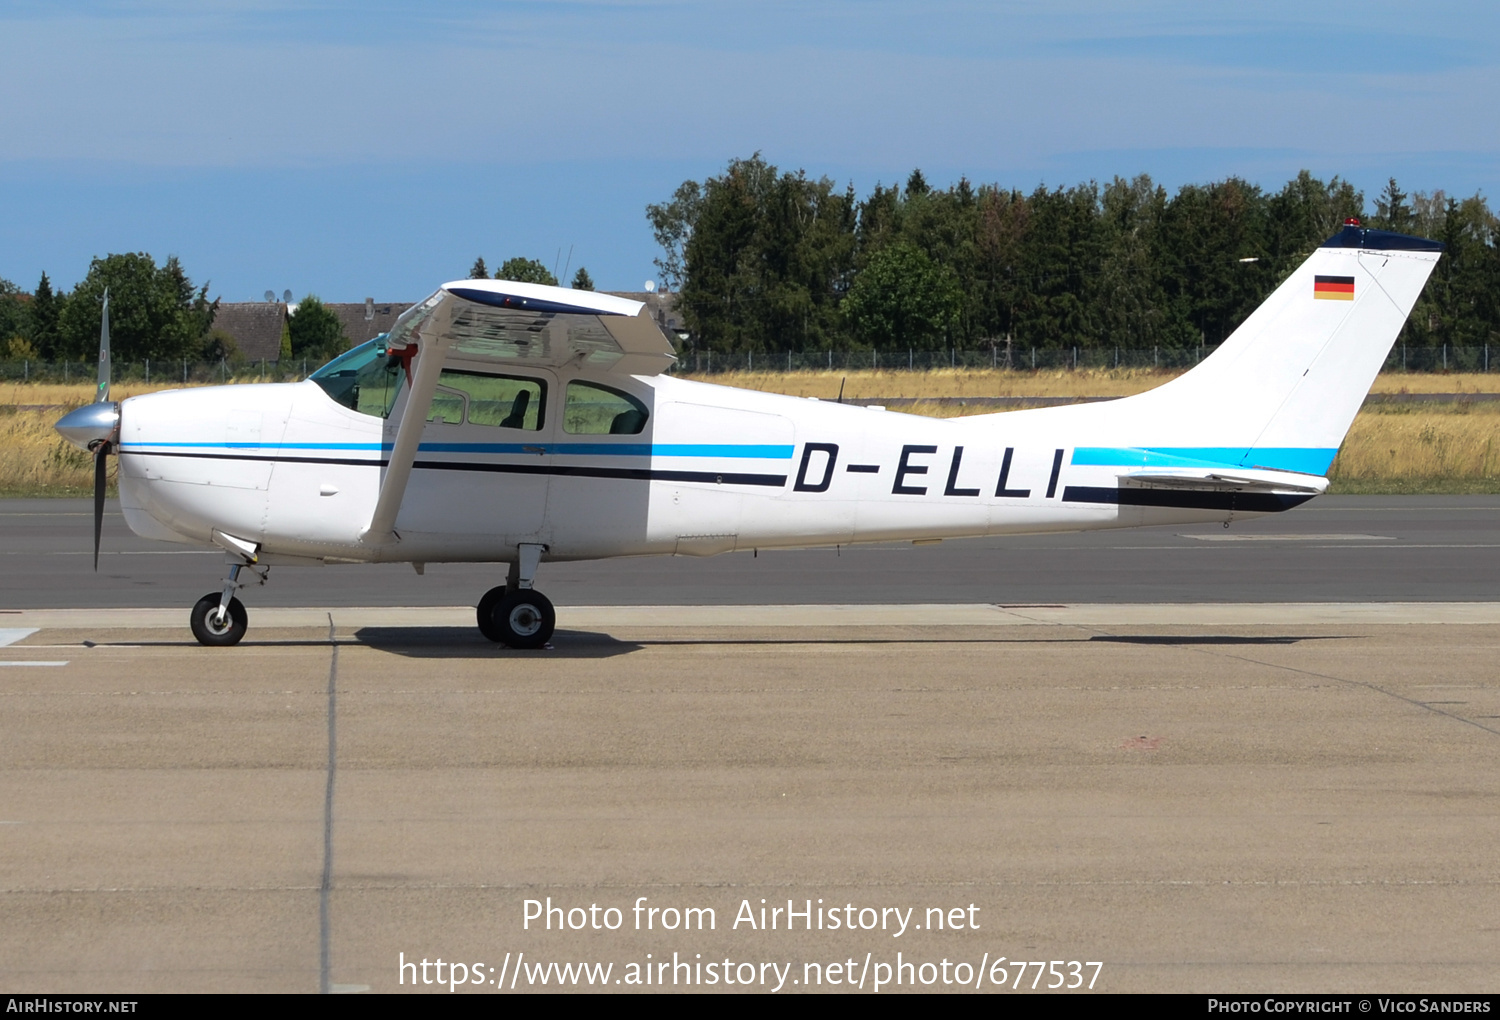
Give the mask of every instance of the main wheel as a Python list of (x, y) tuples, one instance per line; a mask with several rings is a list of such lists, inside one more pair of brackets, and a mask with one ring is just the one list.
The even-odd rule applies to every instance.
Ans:
[(218, 620), (222, 593), (209, 593), (199, 600), (193, 608), (190, 623), (193, 634), (200, 643), (207, 646), (230, 646), (239, 642), (247, 632), (248, 618), (245, 608), (238, 598), (231, 597), (224, 620)]
[(552, 636), (555, 626), (555, 610), (546, 596), (532, 589), (520, 589), (508, 593), (496, 606), (493, 613), (493, 626), (500, 636), (497, 640), (510, 647), (520, 649), (542, 648)]
[(507, 586), (498, 586), (487, 591), (478, 601), (476, 613), (478, 627), (484, 637), (494, 642), (502, 643), (504, 638), (495, 621), (495, 609), (506, 594)]

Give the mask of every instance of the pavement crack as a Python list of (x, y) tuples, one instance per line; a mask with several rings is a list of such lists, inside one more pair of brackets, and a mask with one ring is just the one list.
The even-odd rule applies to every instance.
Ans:
[(324, 809), (323, 844), (323, 864), (320, 888), (319, 908), (320, 944), (320, 993), (330, 994), (330, 907), (333, 861), (333, 810), (336, 769), (336, 699), (339, 650), (332, 613), (328, 613), (328, 641), (331, 651), (327, 690), (327, 729), (328, 747)]

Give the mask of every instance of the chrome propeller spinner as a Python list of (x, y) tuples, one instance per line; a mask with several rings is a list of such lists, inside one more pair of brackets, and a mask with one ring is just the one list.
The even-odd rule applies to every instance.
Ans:
[(109, 325), (109, 296), (106, 288), (104, 296), (100, 338), (98, 381), (95, 402), (71, 411), (53, 426), (68, 442), (91, 453), (94, 459), (94, 567), (97, 572), (107, 478), (107, 456), (117, 448), (120, 419), (120, 404), (109, 400), (111, 371)]

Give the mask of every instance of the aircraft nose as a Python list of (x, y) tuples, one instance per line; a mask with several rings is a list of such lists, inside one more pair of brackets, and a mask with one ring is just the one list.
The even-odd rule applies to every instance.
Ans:
[(119, 423), (119, 404), (114, 402), (102, 402), (88, 405), (73, 410), (57, 421), (54, 427), (66, 440), (86, 452), (99, 442), (111, 439), (116, 433)]

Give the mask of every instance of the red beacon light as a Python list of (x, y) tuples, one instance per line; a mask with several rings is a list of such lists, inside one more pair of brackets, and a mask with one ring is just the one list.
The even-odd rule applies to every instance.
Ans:
[(1362, 222), (1356, 217), (1349, 217), (1344, 222), (1345, 226), (1360, 227)]

